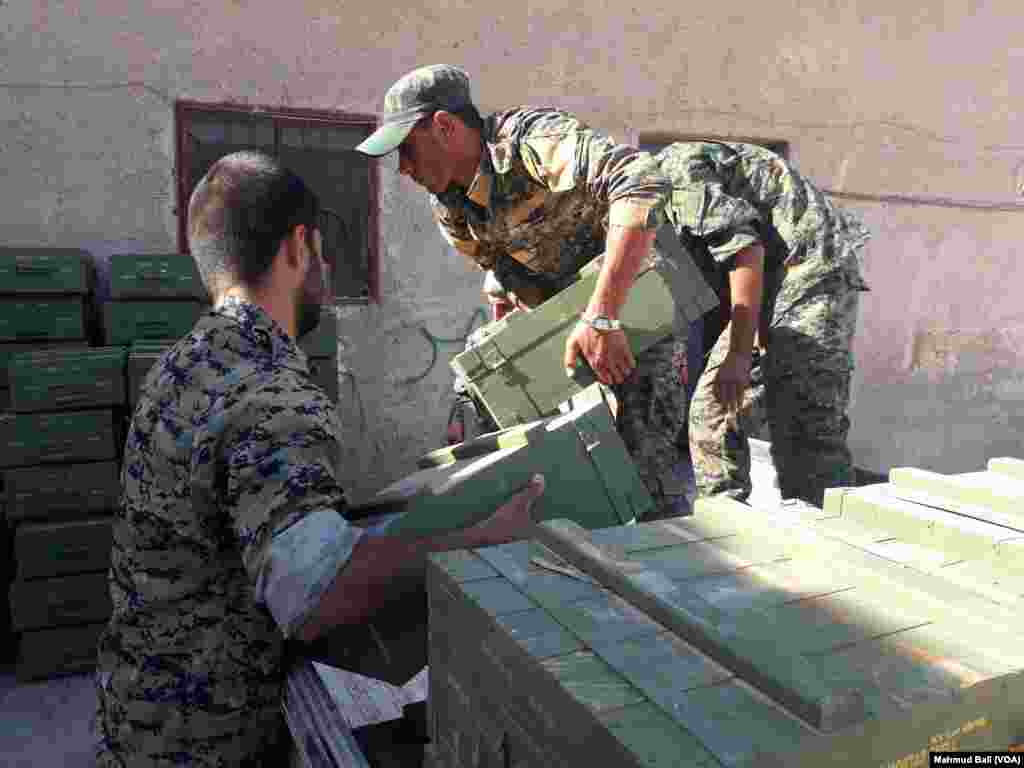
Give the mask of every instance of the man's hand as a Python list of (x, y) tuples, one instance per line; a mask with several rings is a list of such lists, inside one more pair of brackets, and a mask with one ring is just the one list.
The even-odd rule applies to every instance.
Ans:
[(635, 369), (636, 364), (624, 331), (598, 331), (585, 325), (581, 324), (576, 327), (567, 340), (564, 358), (564, 363), (567, 375), (571, 375), (580, 355), (586, 359), (600, 382), (604, 384), (621, 384)]
[(525, 489), (517, 493), (490, 517), (476, 526), (478, 534), (482, 536), (486, 543), (480, 546), (493, 546), (527, 538), (530, 536), (534, 523), (530, 514), (536, 501), (543, 493), (545, 486), (544, 476), (539, 474), (534, 476)]
[(744, 355), (737, 352), (729, 351), (718, 370), (715, 378), (714, 387), (715, 396), (730, 412), (734, 413), (738, 411), (743, 401), (744, 394), (750, 383), (752, 360), (750, 355)]

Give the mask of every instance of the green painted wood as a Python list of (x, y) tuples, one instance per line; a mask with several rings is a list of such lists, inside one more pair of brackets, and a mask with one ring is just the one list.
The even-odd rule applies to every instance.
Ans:
[(177, 339), (190, 332), (202, 314), (203, 306), (198, 300), (168, 300), (158, 301), (122, 300), (103, 303), (104, 343), (108, 345), (128, 345), (137, 340), (154, 340)]
[(0, 468), (31, 466), (39, 464), (105, 461), (117, 458), (118, 448), (113, 414), (109, 409), (39, 414), (0, 414)]
[(483, 435), (462, 443), (434, 450), (417, 461), (417, 468), (424, 469), (442, 466), (466, 459), (478, 458), (502, 449), (524, 446), (543, 439), (546, 421), (538, 421)]
[(12, 626), (17, 632), (59, 626), (93, 623), (108, 620), (112, 609), (107, 571), (28, 581), (16, 581), (11, 584), (10, 595)]
[(94, 348), (85, 350), (47, 350), (13, 355), (9, 362), (9, 378), (11, 389), (11, 409), (17, 412), (52, 411), (77, 408), (109, 407), (123, 405), (126, 401), (124, 371), (128, 352), (123, 348)]
[(990, 459), (987, 463), (987, 468), (990, 472), (999, 473), (1015, 479), (1024, 481), (1024, 460), (1016, 458), (1006, 457), (998, 457)]
[[(367, 502), (371, 506), (386, 503), (403, 503), (405, 514), (388, 528), (397, 535), (420, 536), (460, 528), (481, 522), (515, 493), (525, 488), (533, 474), (543, 471), (546, 481), (545, 492), (532, 508), (535, 521), (559, 517), (573, 519), (591, 529), (625, 522), (648, 511), (654, 503), (636, 471), (603, 403), (590, 408), (552, 419), (529, 431), (525, 443), (519, 430), (512, 446), (478, 456), (423, 469), (380, 491)], [(595, 441), (618, 460), (609, 465), (595, 465), (587, 449)]]
[[(1024, 531), (1024, 482), (998, 473), (981, 472), (947, 475), (914, 468), (895, 468), (890, 471), (890, 482), (896, 491), (915, 491), (977, 509), (989, 510), (1005, 519), (1014, 521), (1013, 527)], [(986, 514), (985, 518), (994, 522), (1000, 521)]]
[(4, 294), (34, 294), (38, 293), (61, 294), (85, 294), (90, 292), (92, 279), (92, 260), (88, 252), (78, 249), (2, 247), (0, 251), (0, 288)]
[(92, 623), (84, 626), (37, 630), (24, 633), (20, 647), (20, 655), (15, 668), (15, 673), (19, 682), (29, 682), (58, 676), (85, 672), (95, 667), (97, 659), (97, 649), (100, 638), (107, 625), (103, 623)]
[(29, 520), (56, 521), (109, 511), (117, 508), (120, 491), (119, 464), (115, 461), (82, 464), (54, 465), (8, 469), (3, 472), (3, 485), (7, 501), (8, 518), (15, 523)]
[(110, 297), (116, 300), (135, 298), (191, 298), (199, 300), (208, 300), (209, 296), (202, 282), (194, 260), (189, 254), (115, 254), (110, 257)]
[(541, 667), (547, 670), (570, 695), (595, 713), (599, 713), (643, 702), (645, 698), (641, 692), (592, 652), (583, 651), (541, 661)]
[(682, 519), (671, 519), (638, 524), (630, 526), (617, 526), (591, 531), (594, 542), (605, 547), (622, 546), (625, 552), (635, 552), (660, 548), (702, 540), (686, 527)]
[(700, 768), (719, 765), (696, 738), (669, 718), (660, 708), (647, 702), (600, 714), (600, 721), (632, 752), (636, 755), (641, 765), (651, 768)]
[(493, 578), (499, 575), (496, 571), (475, 553), (467, 550), (455, 550), (455, 551), (436, 553), (431, 557), (438, 566), (444, 568), (451, 578), (459, 583), (484, 578)]
[(0, 343), (0, 388), (9, 388), (8, 367), (11, 358), (16, 355), (54, 350), (86, 350), (90, 348), (85, 341), (47, 341), (39, 343), (26, 342), (20, 343)]
[(19, 342), (84, 341), (88, 338), (90, 326), (88, 319), (88, 304), (82, 296), (66, 297), (45, 296), (39, 298), (13, 297), (0, 297), (0, 342)]
[(497, 616), (496, 620), (499, 626), (512, 638), (521, 644), (531, 656), (539, 660), (555, 656), (563, 656), (583, 649), (584, 645), (577, 637), (566, 630), (559, 624), (544, 609), (536, 608), (530, 610)]
[(109, 568), (113, 536), (113, 517), (56, 523), (28, 523), (19, 525), (15, 530), (14, 541), (14, 557), (16, 565), (16, 578), (24, 580), (53, 577), (69, 574), (103, 570)]
[[(498, 425), (505, 428), (545, 417), (557, 412), (559, 404), (575, 396), (595, 381), (589, 369), (573, 378), (566, 377), (562, 363), (565, 343), (596, 286), (597, 272), (590, 270), (575, 283), (528, 313), (518, 312), (488, 326), (481, 344), (454, 357), (450, 365), (483, 402)], [(676, 306), (664, 279), (655, 269), (640, 273), (619, 315), (633, 353), (638, 354), (673, 332)]]

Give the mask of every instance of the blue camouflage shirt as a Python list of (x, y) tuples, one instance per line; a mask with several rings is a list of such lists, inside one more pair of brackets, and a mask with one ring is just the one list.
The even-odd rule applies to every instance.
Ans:
[(207, 315), (156, 363), (144, 382), (127, 437), (122, 474), (122, 503), (116, 519), (110, 579), (114, 613), (101, 641), (97, 674), (99, 766), (132, 764), (235, 765), (258, 764), (268, 739), (276, 734), (283, 683), (283, 642), (304, 622), (349, 557), (362, 532), (340, 516), (346, 502), (336, 474), (340, 455), (340, 427), (335, 406), (310, 378), (306, 356), (283, 329), (256, 305), (232, 297)]

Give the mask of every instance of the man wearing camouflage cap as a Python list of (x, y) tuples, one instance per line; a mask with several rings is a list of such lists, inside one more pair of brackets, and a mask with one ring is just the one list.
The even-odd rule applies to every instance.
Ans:
[[(748, 433), (756, 431), (761, 411), (767, 411), (782, 494), (820, 504), (825, 486), (848, 484), (852, 472), (846, 441), (851, 346), (861, 281), (859, 253), (868, 233), (856, 218), (834, 206), (782, 158), (760, 147), (735, 143), (691, 142), (671, 144), (655, 156), (617, 142), (559, 109), (523, 107), (481, 118), (472, 102), (468, 75), (456, 66), (438, 65), (417, 69), (397, 81), (386, 94), (384, 124), (356, 149), (373, 157), (399, 150), (399, 170), (432, 193), (431, 201), (444, 239), (482, 269), (489, 269), (531, 307), (562, 286), (582, 265), (603, 252), (605, 257), (594, 294), (566, 345), (565, 366), (584, 356), (601, 382), (613, 386), (620, 407), (618, 427), (662, 513), (670, 515), (680, 489), (672, 487), (686, 437), (686, 396), (671, 358), (685, 337), (668, 338), (634, 361), (616, 319), (635, 277), (654, 251), (664, 250), (666, 226), (677, 249), (680, 240), (713, 281), (729, 312), (729, 324), (712, 351), (690, 414), (690, 447), (700, 494), (745, 498), (750, 494)], [(701, 282), (700, 274), (681, 250), (674, 256), (691, 281)], [(697, 290), (693, 304), (702, 313), (714, 307)], [(757, 344), (757, 386), (750, 387), (757, 338)]]

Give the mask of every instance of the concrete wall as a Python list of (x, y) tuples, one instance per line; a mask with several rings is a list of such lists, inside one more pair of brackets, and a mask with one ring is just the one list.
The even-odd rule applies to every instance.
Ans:
[[(172, 108), (174, 98), (377, 112), (386, 86), (413, 66), (447, 60), (470, 69), (482, 108), (528, 103), (562, 105), (626, 140), (649, 130), (787, 139), (798, 166), (829, 189), (868, 195), (944, 198), (949, 207), (880, 200), (851, 201), (876, 231), (866, 270), (875, 290), (864, 298), (852, 443), (859, 462), (876, 470), (895, 463), (964, 471), (994, 453), (1020, 453), (1024, 414), (1022, 278), (1019, 210), (966, 209), (959, 201), (1012, 205), (1024, 156), (1024, 140), (1019, 136), (1021, 93), (1020, 5), (1010, 0), (955, 0), (903, 6), (880, 0), (823, 0), (735, 6), (646, 0), (633, 6), (553, 0), (533, 6), (465, 2), (384, 4), (350, 0), (297, 0), (291, 3), (94, 0), (79, 2), (12, 1), (0, 6), (0, 191), (0, 238), (11, 243), (86, 245), (100, 256), (120, 249), (168, 249), (175, 245)], [(431, 353), (419, 325), (442, 337), (459, 335), (479, 303), (478, 278), (440, 244), (422, 195), (382, 162), (382, 304), (342, 313), (342, 345), (365, 405), (365, 430), (351, 395), (344, 409), (349, 438), (348, 485), (360, 492), (408, 472), (412, 458), (441, 441), (452, 379), (444, 359), (419, 383), (400, 383), (426, 370)]]

